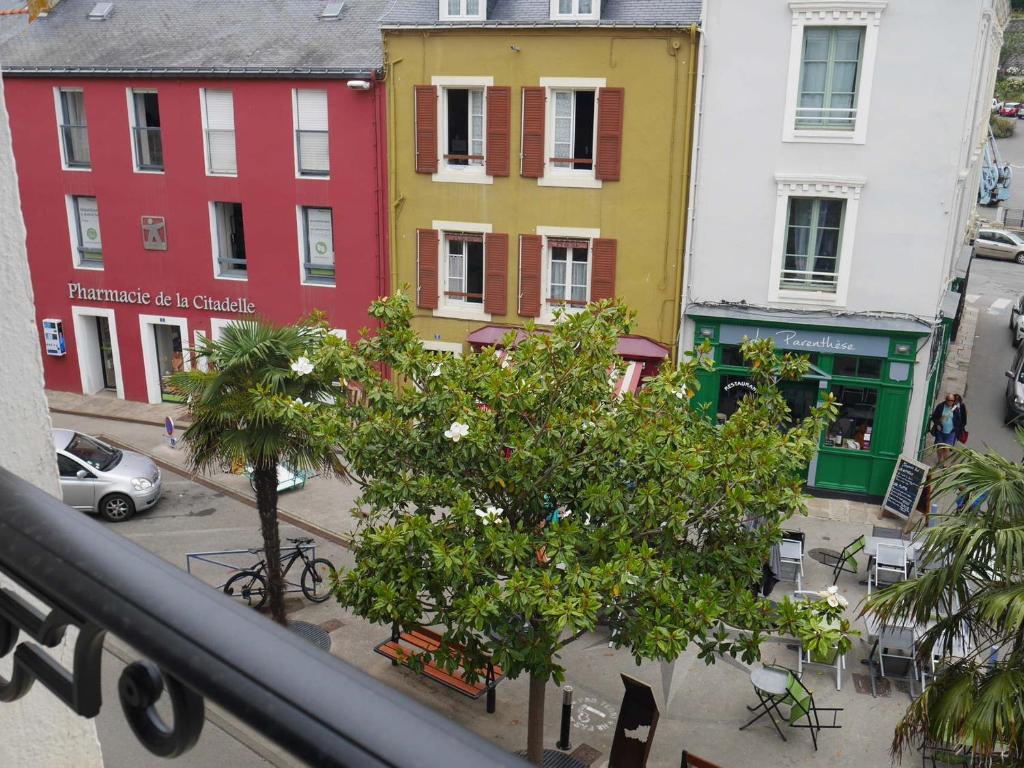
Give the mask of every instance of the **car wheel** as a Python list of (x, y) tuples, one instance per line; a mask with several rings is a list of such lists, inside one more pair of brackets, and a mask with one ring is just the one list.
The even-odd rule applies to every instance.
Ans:
[(131, 518), (135, 512), (135, 506), (131, 498), (126, 495), (118, 493), (114, 493), (107, 496), (101, 501), (99, 509), (100, 515), (109, 522), (122, 522)]
[(1024, 252), (1020, 252), (1015, 255), (1014, 259), (1016, 263), (1020, 264), (1024, 264)]

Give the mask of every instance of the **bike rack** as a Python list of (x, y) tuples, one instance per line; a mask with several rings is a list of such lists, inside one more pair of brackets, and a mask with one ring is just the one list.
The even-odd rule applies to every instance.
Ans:
[[(255, 556), (247, 547), (246, 549), (237, 549), (190, 553), (186, 553), (186, 570), (189, 574), (194, 576), (192, 569), (193, 562), (204, 563), (227, 569), (231, 572), (224, 581), (215, 588), (221, 591), (234, 573), (251, 570), (251, 565), (240, 567), (231, 563), (218, 561), (212, 558), (227, 555), (243, 555)], [(300, 584), (285, 579), (286, 588), (284, 593), (302, 592)], [(312, 559), (316, 559), (316, 544), (311, 544), (298, 545), (300, 549), (308, 553)], [(295, 546), (282, 548), (278, 551), (282, 554), (295, 551)]]

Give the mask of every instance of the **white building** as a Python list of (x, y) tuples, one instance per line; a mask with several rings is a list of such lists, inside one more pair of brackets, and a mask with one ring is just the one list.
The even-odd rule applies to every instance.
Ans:
[(959, 296), (950, 293), (976, 201), (981, 157), (1002, 34), (1010, 12), (1005, 0), (705, 0), (689, 237), (686, 254), (681, 352), (709, 340), (720, 368), (706, 378), (700, 397), (719, 415), (729, 415), (744, 390), (742, 361), (734, 348), (744, 336), (772, 335), (781, 346), (813, 353), (814, 375), (785, 389), (792, 408), (800, 415), (827, 390), (839, 400), (841, 416), (823, 436), (818, 455), (809, 470), (808, 484), (821, 490), (881, 496), (900, 453), (917, 455)]

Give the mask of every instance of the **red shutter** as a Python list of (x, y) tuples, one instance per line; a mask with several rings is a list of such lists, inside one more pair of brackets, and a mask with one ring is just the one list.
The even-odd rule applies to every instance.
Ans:
[(510, 131), (511, 109), (511, 88), (506, 86), (486, 88), (487, 114), (485, 162), (487, 176), (508, 177), (510, 172)]
[(544, 173), (545, 116), (546, 89), (542, 87), (522, 87), (522, 139), (521, 176), (529, 178), (541, 178)]
[(436, 309), (438, 305), (438, 231), (431, 229), (417, 229), (417, 306), (426, 309)]
[(507, 315), (508, 239), (508, 234), (485, 234), (485, 272), (484, 311), (493, 315)]
[(615, 298), (615, 283), (617, 252), (617, 241), (613, 239), (599, 239), (593, 240), (593, 265), (591, 275), (591, 301)]
[(542, 240), (541, 236), (533, 235), (520, 235), (519, 299), (519, 315), (525, 317), (536, 317), (540, 316), (541, 300), (541, 274)]
[(437, 132), (437, 88), (433, 86), (414, 86), (415, 102), (415, 169), (417, 173), (436, 173), (438, 169)]
[(598, 94), (597, 139), (595, 173), (596, 179), (606, 181), (616, 181), (620, 180), (624, 107), (624, 88), (600, 88)]

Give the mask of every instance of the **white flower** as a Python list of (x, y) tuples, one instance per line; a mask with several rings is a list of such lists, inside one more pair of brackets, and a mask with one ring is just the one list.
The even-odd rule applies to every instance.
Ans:
[(572, 510), (569, 508), (564, 508), (560, 514), (560, 519), (566, 519), (572, 515)]
[(347, 337), (346, 331), (342, 329), (331, 329), (328, 334), (329, 335), (342, 340), (346, 339)]
[(838, 596), (834, 595), (830, 595), (825, 599), (828, 605), (834, 608), (839, 606), (839, 600)]
[(291, 364), (291, 369), (301, 375), (306, 375), (312, 373), (314, 366), (305, 356), (301, 356), (296, 361)]
[(440, 376), (442, 372), (442, 367), (440, 363), (430, 372), (430, 377), (436, 377)]
[(449, 429), (444, 432), (444, 436), (454, 442), (458, 442), (463, 437), (467, 436), (469, 431), (469, 425), (456, 421), (454, 421), (451, 425)]
[(477, 509), (475, 510), (475, 514), (480, 517), (483, 524), (486, 525), (492, 522), (498, 522), (502, 519), (503, 509), (488, 505), (485, 510)]
[(305, 401), (300, 398), (301, 397), (297, 397), (293, 400), (295, 404), (301, 406), (309, 406), (310, 402)]

